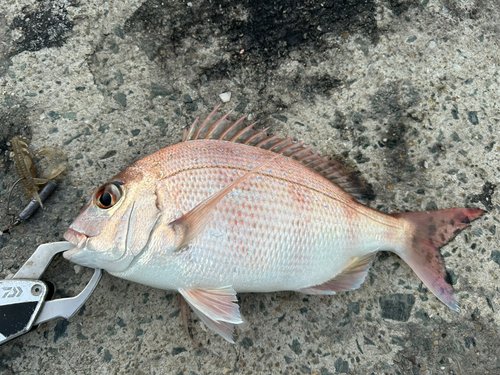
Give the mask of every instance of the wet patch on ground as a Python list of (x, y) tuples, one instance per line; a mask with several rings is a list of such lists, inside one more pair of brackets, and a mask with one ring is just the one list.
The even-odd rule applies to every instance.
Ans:
[(59, 47), (63, 45), (68, 36), (67, 34), (73, 29), (74, 23), (68, 15), (67, 6), (76, 5), (69, 1), (56, 1), (42, 0), (30, 6), (26, 6), (22, 9), (23, 15), (15, 17), (10, 26), (11, 29), (18, 29), (21, 34), (20, 38), (14, 41), (11, 55), (16, 55), (25, 51), (37, 51), (44, 48)]
[[(15, 214), (26, 200), (25, 192), (21, 183), (14, 186), (18, 178), (13, 161), (10, 155), (12, 148), (10, 140), (15, 137), (21, 135), (28, 141), (31, 139), (32, 134), (31, 125), (28, 117), (29, 111), (25, 105), (16, 104), (17, 100), (10, 96), (7, 100), (12, 106), (6, 106), (5, 102), (0, 107), (0, 231), (6, 230), (13, 221), (13, 217), (9, 214)], [(8, 269), (16, 263), (13, 257), (5, 257), (1, 259), (0, 272), (4, 269)], [(0, 249), (12, 242), (8, 235), (0, 235)], [(7, 211), (8, 205), (10, 205), (9, 213)]]
[(7, 73), (10, 60), (9, 56), (11, 51), (11, 31), (8, 24), (5, 14), (0, 13), (0, 40), (2, 41), (0, 44), (0, 78)]
[[(240, 2), (226, 1), (211, 4), (207, 3), (193, 4), (188, 10), (190, 17), (186, 17), (186, 7), (173, 4), (166, 5), (158, 0), (149, 0), (143, 4), (125, 24), (125, 32), (142, 32), (147, 46), (148, 40), (156, 45), (152, 51), (152, 58), (164, 55), (171, 51), (175, 52), (187, 39), (193, 39), (202, 43), (209, 43), (214, 36), (225, 39), (225, 49), (231, 52), (230, 67), (234, 68), (238, 63), (253, 64), (265, 63), (266, 68), (276, 67), (282, 59), (295, 50), (304, 47), (308, 50), (321, 51), (325, 46), (324, 36), (329, 33), (339, 36), (344, 32), (360, 33), (375, 42), (378, 36), (374, 17), (375, 7), (373, 1), (346, 0), (342, 1), (329, 0), (325, 1), (311, 0), (301, 2), (298, 10), (296, 2), (288, 0), (284, 1), (246, 1)], [(166, 25), (170, 31), (165, 35)]]
[(422, 0), (409, 0), (405, 1), (397, 0), (389, 0), (385, 2), (388, 9), (390, 9), (395, 16), (399, 16), (403, 15), (411, 9), (414, 8), (424, 8), (427, 2), (428, 4), (428, 0), (420, 1)]
[[(337, 44), (337, 40), (342, 34), (346, 39), (351, 34), (361, 35), (374, 44), (378, 38), (374, 13), (375, 7), (373, 1), (321, 1), (311, 0), (301, 3), (299, 11), (291, 11), (297, 4), (287, 1), (246, 1), (240, 4), (228, 1), (223, 4), (194, 3), (187, 10), (191, 15), (187, 19), (185, 5), (165, 4), (157, 0), (146, 1), (125, 23), (123, 32), (136, 38), (139, 45), (160, 67), (158, 80), (169, 82), (179, 96), (184, 96), (180, 87), (169, 80), (169, 72), (181, 68), (165, 65), (176, 55), (179, 59), (179, 63), (193, 71), (193, 79), (188, 83), (199, 91), (205, 87), (232, 86), (240, 92), (235, 99), (239, 102), (238, 111), (243, 112), (249, 102), (252, 108), (258, 108), (260, 113), (269, 114), (288, 108), (294, 101), (313, 100), (317, 95), (328, 97), (343, 84), (344, 77), (335, 74), (307, 73), (301, 67), (285, 77), (279, 70), (287, 62), (294, 61), (305, 68), (314, 67), (330, 58), (323, 53)], [(213, 44), (218, 46), (214, 56), (204, 61), (200, 58)], [(198, 107), (196, 99), (185, 102), (188, 111), (195, 112)], [(244, 95), (250, 92), (262, 92), (258, 97)], [(286, 91), (271, 89), (286, 85)]]
[(377, 141), (378, 146), (382, 148), (386, 157), (385, 170), (388, 176), (387, 181), (399, 182), (408, 180), (415, 177), (415, 173), (418, 168), (409, 160), (409, 141), (418, 137), (418, 125), (423, 121), (413, 115), (413, 107), (417, 104), (420, 99), (420, 95), (410, 82), (391, 82), (381, 87), (380, 87), (375, 95), (371, 97), (371, 102), (372, 110), (370, 113), (371, 117), (377, 120), (379, 124), (379, 131), (380, 137)]
[(479, 194), (472, 195), (466, 200), (472, 205), (476, 203), (480, 202), (485, 206), (487, 210), (491, 210), (493, 207), (492, 196), (494, 195), (497, 185), (492, 183), (488, 181), (486, 181), (483, 186), (482, 188), (482, 192)]
[[(31, 138), (31, 125), (28, 119), (28, 109), (23, 105), (14, 104), (11, 108), (0, 107), (0, 181), (1, 188), (0, 197), (5, 198), (13, 183), (16, 178), (16, 174), (13, 161), (9, 156), (12, 149), (10, 142), (11, 139), (17, 136), (21, 136), (29, 142)], [(18, 188), (22, 191), (21, 184)]]

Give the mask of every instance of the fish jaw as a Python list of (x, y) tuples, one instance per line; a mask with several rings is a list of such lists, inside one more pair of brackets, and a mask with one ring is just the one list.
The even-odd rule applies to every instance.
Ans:
[(64, 238), (69, 242), (76, 246), (73, 250), (79, 250), (83, 248), (88, 238), (89, 237), (75, 230), (70, 227), (64, 234)]
[(128, 252), (122, 252), (122, 255), (116, 258), (117, 253), (115, 248), (108, 249), (107, 251), (101, 251), (95, 250), (100, 248), (99, 243), (94, 243), (91, 241), (96, 239), (85, 235), (70, 228), (65, 232), (64, 237), (67, 241), (75, 245), (76, 247), (63, 253), (64, 258), (74, 263), (85, 267), (105, 269), (109, 272), (120, 272), (127, 268), (133, 260), (134, 256)]
[(76, 246), (74, 248), (63, 253), (64, 258), (70, 261), (79, 265), (91, 268), (102, 268), (97, 257), (96, 256), (95, 252), (90, 251), (89, 237), (71, 228), (64, 233), (64, 238), (69, 242)]
[(76, 246), (76, 247), (63, 253), (64, 258), (72, 262), (82, 266), (93, 268), (102, 268), (97, 264), (97, 260), (94, 254), (87, 249), (88, 240), (87, 236), (74, 230), (70, 228), (65, 232), (64, 237), (69, 242)]
[(85, 267), (94, 268), (103, 268), (97, 263), (95, 258), (90, 252), (76, 248), (74, 248), (63, 253), (64, 258), (74, 263)]

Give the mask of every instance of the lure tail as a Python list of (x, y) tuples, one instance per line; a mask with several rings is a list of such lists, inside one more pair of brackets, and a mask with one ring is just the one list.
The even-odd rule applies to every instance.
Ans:
[(405, 229), (410, 236), (406, 247), (397, 253), (413, 270), (430, 290), (444, 303), (456, 312), (460, 311), (457, 304), (457, 299), (445, 267), (443, 258), (439, 249), (450, 241), (473, 221), (483, 215), (485, 211), (473, 208), (453, 208), (433, 211), (401, 213), (391, 215), (405, 221)]

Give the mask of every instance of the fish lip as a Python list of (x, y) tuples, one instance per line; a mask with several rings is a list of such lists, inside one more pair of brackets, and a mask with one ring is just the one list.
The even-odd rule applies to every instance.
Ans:
[(76, 231), (73, 229), (69, 228), (64, 234), (64, 238), (69, 242), (76, 246), (75, 250), (79, 250), (83, 248), (87, 241), (88, 237), (88, 236)]

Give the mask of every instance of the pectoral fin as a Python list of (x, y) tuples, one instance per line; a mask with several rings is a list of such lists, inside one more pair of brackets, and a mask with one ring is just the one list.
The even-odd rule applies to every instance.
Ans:
[(233, 324), (241, 324), (243, 321), (239, 311), (239, 307), (237, 303), (236, 292), (230, 286), (220, 288), (201, 290), (178, 289), (181, 294), (193, 310), (208, 327), (220, 335), (229, 342), (234, 343), (232, 336), (234, 329)]
[(169, 226), (174, 229), (176, 240), (176, 251), (182, 250), (188, 243), (199, 235), (210, 221), (212, 217), (211, 213), (217, 204), (233, 189), (247, 178), (265, 165), (281, 155), (276, 155), (268, 159), (255, 168), (249, 171), (242, 176), (238, 178), (219, 191), (200, 203), (191, 210), (177, 219), (171, 222)]
[(362, 258), (356, 257), (351, 259), (342, 272), (330, 280), (322, 284), (306, 288), (301, 289), (300, 292), (308, 294), (328, 294), (332, 295), (339, 291), (349, 291), (358, 289), (365, 279), (369, 269), (375, 257), (375, 254), (370, 254)]

